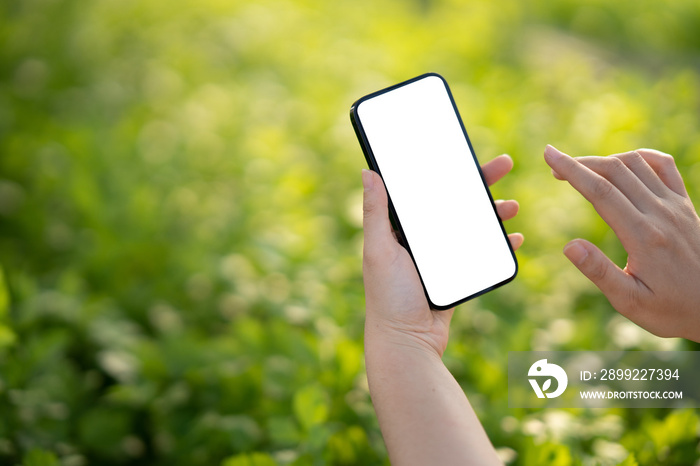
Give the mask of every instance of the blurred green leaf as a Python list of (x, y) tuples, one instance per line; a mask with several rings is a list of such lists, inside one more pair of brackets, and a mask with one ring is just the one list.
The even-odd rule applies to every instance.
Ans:
[(10, 297), (8, 288), (6, 283), (5, 274), (2, 267), (0, 265), (0, 321), (4, 320), (8, 313), (10, 302)]
[(329, 412), (329, 399), (325, 390), (320, 386), (316, 384), (311, 384), (297, 390), (294, 395), (293, 404), (294, 413), (297, 419), (304, 428), (308, 430), (317, 425), (323, 423), (327, 420)]
[(334, 434), (329, 440), (327, 447), (327, 459), (330, 464), (343, 464), (347, 465), (362, 464), (373, 458), (366, 458), (366, 452), (370, 451), (369, 444), (366, 433), (356, 425), (343, 431)]
[(42, 450), (38, 449), (33, 449), (28, 452), (24, 457), (23, 462), (23, 466), (59, 466), (60, 464), (55, 454), (49, 451)]
[(120, 451), (122, 442), (131, 432), (131, 416), (128, 411), (99, 406), (91, 409), (81, 417), (79, 424), (79, 429), (81, 442), (88, 448), (106, 455), (114, 454)]
[(16, 342), (17, 338), (15, 333), (10, 329), (12, 328), (0, 324), (0, 349), (11, 346)]
[(297, 425), (292, 417), (284, 416), (279, 416), (275, 417), (271, 417), (268, 421), (267, 430), (274, 445), (283, 446), (291, 446), (299, 444), (302, 438)]
[(638, 466), (639, 463), (637, 462), (633, 453), (630, 453), (628, 457), (625, 460), (618, 464), (618, 466)]
[(233, 456), (224, 460), (221, 464), (221, 466), (275, 466), (278, 464), (273, 457), (265, 453), (256, 453), (244, 454)]

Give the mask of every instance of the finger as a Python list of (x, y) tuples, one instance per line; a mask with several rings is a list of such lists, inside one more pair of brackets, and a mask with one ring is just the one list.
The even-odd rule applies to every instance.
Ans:
[(669, 188), (661, 179), (644, 158), (637, 150), (625, 153), (612, 155), (623, 161), (623, 162), (647, 187), (651, 191), (655, 194), (660, 197), (666, 196), (669, 192)]
[[(641, 155), (638, 151), (632, 151), (630, 152), (616, 154), (606, 157), (577, 157), (576, 160), (605, 177), (612, 181), (604, 172), (597, 169), (604, 163), (599, 159), (617, 158), (654, 194), (660, 197), (664, 196), (669, 192), (669, 188), (665, 185), (658, 175)], [(628, 198), (632, 199), (628, 194)]]
[[(665, 194), (664, 188), (670, 189), (676, 193), (687, 197), (687, 192), (682, 177), (678, 171), (672, 156), (652, 149), (640, 149), (635, 151), (612, 155), (619, 158), (657, 195), (661, 196)], [(559, 180), (564, 180), (553, 168), (552, 173), (555, 178)], [(586, 165), (586, 161), (581, 156), (577, 159)], [(644, 162), (644, 165), (635, 159), (641, 158)], [(663, 187), (660, 186), (659, 181), (663, 183)]]
[[(597, 156), (575, 157), (575, 161), (601, 176), (607, 180), (625, 196), (635, 207), (641, 211), (647, 211), (656, 206), (658, 200), (657, 196), (627, 165), (620, 156), (601, 157)], [(661, 182), (651, 169), (647, 166), (651, 176), (657, 179), (659, 185)], [(637, 155), (637, 163), (647, 164), (642, 158)], [(634, 163), (628, 156), (629, 163)], [(642, 171), (640, 167), (636, 167), (638, 171)], [(663, 185), (659, 188), (667, 189)]]
[(363, 169), (362, 174), (362, 178), (364, 190), (363, 195), (363, 214), (364, 248), (365, 256), (369, 258), (374, 257), (384, 252), (393, 245), (397, 243), (394, 234), (389, 218), (388, 211), (388, 197), (381, 178), (378, 174), (372, 171)]
[(610, 260), (601, 250), (591, 243), (582, 239), (574, 239), (565, 246), (563, 251), (565, 255), (581, 272), (599, 288), (617, 310), (625, 315), (626, 305), (629, 301), (629, 297), (637, 294), (639, 285), (636, 279), (621, 269)]
[(503, 154), (484, 164), (481, 168), (483, 174), (488, 186), (491, 186), (508, 173), (513, 168), (513, 161), (507, 154)]
[(642, 215), (629, 200), (612, 183), (569, 156), (548, 145), (545, 151), (545, 160), (562, 178), (566, 180), (590, 202), (601, 216), (611, 227), (624, 243), (644, 220)]
[(676, 166), (673, 156), (653, 149), (640, 149), (636, 151), (649, 165), (658, 175), (666, 186), (679, 195), (686, 197), (688, 196), (682, 177)]
[(514, 251), (516, 250), (523, 244), (524, 240), (524, 236), (520, 233), (513, 233), (508, 235), (509, 240)]
[(517, 201), (513, 200), (496, 200), (495, 204), (498, 216), (504, 221), (509, 220), (513, 218), (517, 215), (519, 209), (519, 205)]

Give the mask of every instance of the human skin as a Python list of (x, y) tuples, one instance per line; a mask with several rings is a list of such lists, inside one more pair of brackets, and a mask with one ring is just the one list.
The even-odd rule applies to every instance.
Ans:
[[(365, 354), (370, 391), (392, 464), (502, 464), (461, 388), (440, 360), (448, 342), (449, 324), (454, 310), (430, 311), (411, 257), (397, 242), (388, 219), (387, 197), (380, 176), (367, 170), (363, 172), (364, 198), (364, 233), (363, 271), (366, 299)], [(544, 155), (556, 178), (567, 181), (590, 202), (619, 238), (628, 255), (627, 265), (622, 270), (591, 242), (577, 238), (565, 246), (564, 253), (608, 298), (615, 309), (644, 328), (660, 336), (680, 336), (700, 342), (699, 316), (700, 288), (696, 285), (700, 272), (700, 221), (672, 157), (661, 152), (645, 149), (604, 157), (570, 157), (548, 145)], [(482, 167), (487, 183), (492, 184), (510, 171), (513, 162), (506, 156), (500, 156)], [(504, 221), (515, 216), (519, 207), (515, 201), (498, 201), (498, 214)], [(515, 250), (522, 244), (523, 237), (516, 233), (508, 236)]]
[[(462, 389), (441, 361), (448, 342), (449, 326), (454, 310), (434, 311), (430, 309), (417, 272), (409, 254), (397, 241), (389, 221), (387, 195), (380, 175), (363, 169), (364, 203), (364, 232), (363, 273), (366, 299), (365, 356), (370, 393), (392, 464), (489, 465), (502, 464)], [(481, 167), (487, 183), (492, 185), (510, 171), (514, 162), (503, 154)], [(502, 220), (508, 220), (518, 213), (517, 201), (496, 201), (497, 211)], [(508, 236), (515, 250), (523, 243), (523, 236), (517, 232)]]
[(556, 178), (567, 181), (591, 203), (602, 218), (614, 231), (628, 255), (627, 262), (624, 268), (617, 267), (598, 247), (583, 239), (574, 239), (565, 246), (564, 253), (575, 266), (599, 288), (618, 312), (652, 333), (664, 337), (681, 337), (700, 342), (700, 221), (672, 156), (655, 150), (644, 149), (602, 157), (571, 157), (548, 145), (543, 155)]

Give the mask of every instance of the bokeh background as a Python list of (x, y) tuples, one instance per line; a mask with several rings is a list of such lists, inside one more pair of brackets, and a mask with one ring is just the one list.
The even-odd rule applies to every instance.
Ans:
[(516, 161), (513, 173), (493, 188), (494, 197), (519, 199), (522, 213), (505, 228), (525, 233), (526, 242), (518, 252), (521, 273), (513, 283), (458, 308), (445, 361), (463, 386), (505, 462), (517, 465), (694, 464), (698, 457), (698, 411), (665, 409), (533, 410), (507, 408), (507, 352), (531, 350), (698, 349), (686, 341), (656, 338), (620, 317), (560, 253), (572, 237), (590, 238), (622, 265), (626, 255), (609, 229), (569, 186), (553, 179), (541, 156), (547, 142), (575, 155), (614, 153), (648, 146), (674, 154), (693, 198), (700, 201), (700, 3), (695, 0), (652, 1), (390, 0), (323, 1), (317, 0), (93, 0), (24, 0), (0, 2), (0, 464), (29, 466), (146, 465), (388, 464), (364, 376), (362, 334), (364, 303), (361, 275), (361, 170), (366, 164), (349, 122), (348, 107), (360, 96), (427, 71), (442, 73), (450, 83), (478, 157), (484, 162), (506, 151)]

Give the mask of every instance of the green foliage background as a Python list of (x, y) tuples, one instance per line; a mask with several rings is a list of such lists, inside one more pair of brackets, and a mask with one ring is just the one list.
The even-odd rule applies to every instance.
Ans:
[(522, 213), (505, 228), (525, 233), (526, 242), (518, 253), (521, 270), (516, 282), (460, 307), (456, 312), (446, 362), (467, 392), (495, 445), (509, 464), (691, 464), (698, 459), (698, 413), (684, 410), (508, 410), (506, 356), (514, 350), (697, 349), (685, 341), (656, 339), (620, 317), (560, 252), (571, 237), (588, 237), (623, 265), (625, 252), (591, 207), (567, 185), (555, 181), (540, 156), (547, 142), (575, 155), (613, 153), (646, 146), (674, 154), (694, 200), (700, 199), (700, 4), (695, 0), (542, 1), (370, 0), (327, 2), (315, 0), (93, 0), (25, 0), (0, 2), (0, 265), (0, 464), (33, 466), (140, 465), (388, 464), (367, 389), (362, 360), (361, 203), (360, 170), (365, 164), (348, 119), (349, 104), (364, 94), (430, 70), (448, 79), (479, 158), (484, 162), (505, 151), (515, 159), (515, 171), (494, 188), (494, 197), (518, 199)]

